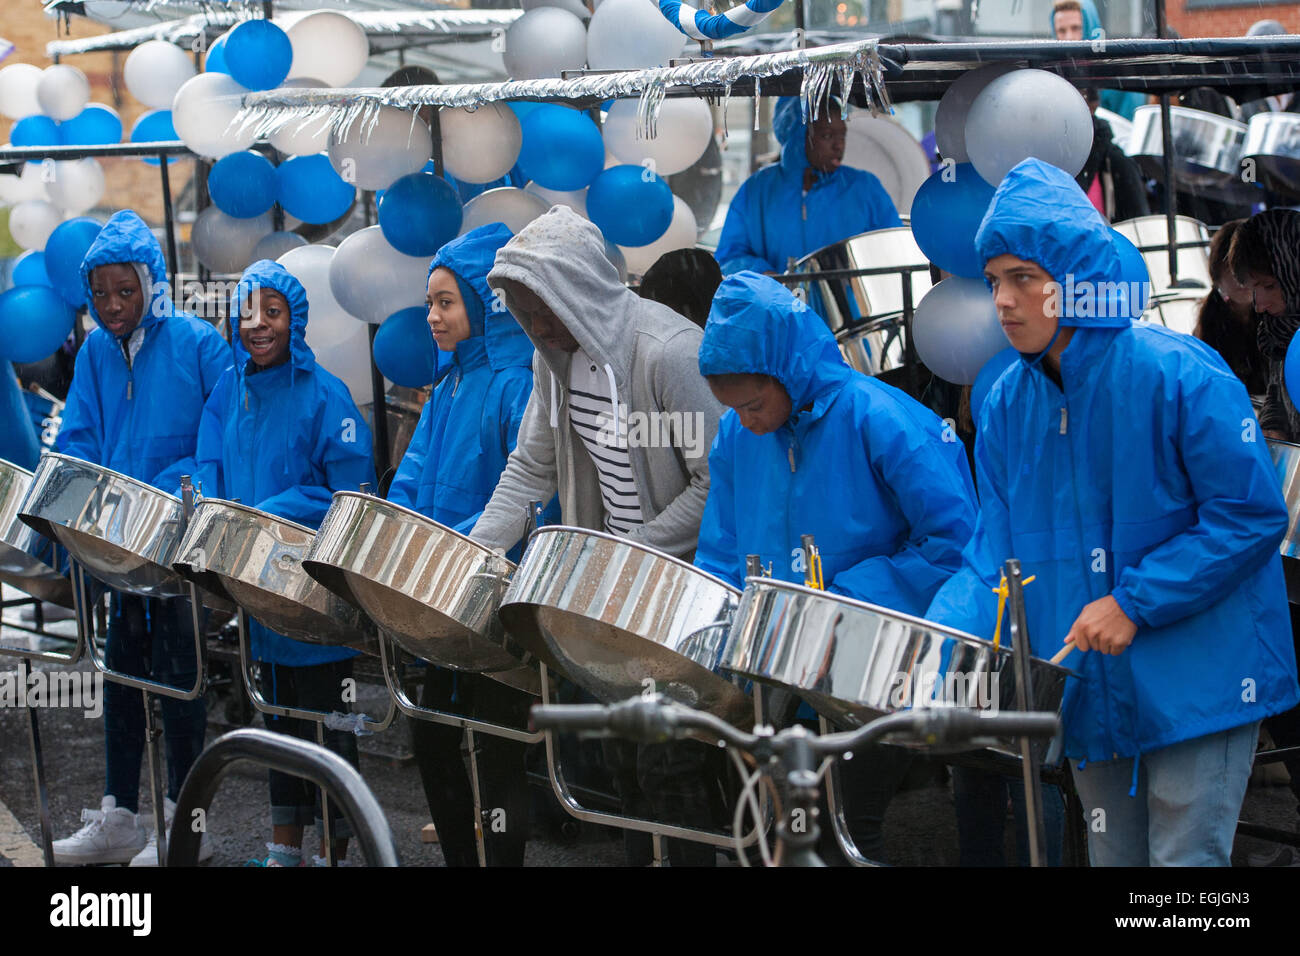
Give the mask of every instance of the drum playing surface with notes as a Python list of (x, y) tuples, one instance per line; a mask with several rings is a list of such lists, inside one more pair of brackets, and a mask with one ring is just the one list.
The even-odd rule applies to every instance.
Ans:
[(26, 496), (33, 477), (32, 473), (0, 458), (0, 580), (44, 601), (68, 607), (72, 607), (72, 591), (70, 579), (58, 571), (54, 543), (19, 520), (17, 514), (19, 506)]

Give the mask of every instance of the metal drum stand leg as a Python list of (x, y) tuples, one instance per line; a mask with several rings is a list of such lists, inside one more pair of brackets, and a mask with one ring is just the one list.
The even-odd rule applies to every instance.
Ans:
[[(1004, 570), (1007, 581), (1013, 658), (1016, 672), (1016, 702), (1018, 711), (1029, 711), (1034, 698), (1031, 680), (1029, 638), (1020, 563), (1016, 558), (1005, 561)], [(1030, 866), (1044, 866), (1045, 836), (1039, 751), (1030, 736), (1019, 738), (1026, 807), (1026, 826), (1028, 835)]]
[[(857, 846), (850, 833), (844, 809), (843, 790), (838, 768), (838, 761), (833, 761), (826, 774), (825, 793), (832, 831), (838, 847), (853, 867), (878, 867), (884, 865), (864, 855)], [(825, 735), (834, 731), (825, 717), (819, 716), (819, 733)]]
[[(336, 715), (331, 712), (291, 707), (267, 702), (253, 673), (253, 664), (248, 647), (248, 626), (249, 616), (245, 608), (239, 607), (236, 615), (239, 644), (241, 671), (245, 688), (255, 709), (265, 714), (311, 721), (316, 723), (317, 744), (324, 746), (325, 722)], [(334, 866), (336, 862), (328, 798), (325, 788), (321, 788), (323, 834), (328, 865)], [(364, 717), (357, 723), (360, 728), (372, 733), (388, 729), (397, 713), (391, 697), (385, 718), (377, 722)]]

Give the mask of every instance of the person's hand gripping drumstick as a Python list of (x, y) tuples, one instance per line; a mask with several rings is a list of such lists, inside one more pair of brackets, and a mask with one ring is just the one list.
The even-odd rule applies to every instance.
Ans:
[(1075, 647), (1082, 651), (1096, 650), (1106, 654), (1115, 655), (1121, 654), (1131, 643), (1137, 633), (1137, 626), (1124, 612), (1113, 596), (1108, 595), (1086, 605), (1075, 620), (1065, 638), (1065, 646), (1051, 659), (1051, 663), (1060, 663)]

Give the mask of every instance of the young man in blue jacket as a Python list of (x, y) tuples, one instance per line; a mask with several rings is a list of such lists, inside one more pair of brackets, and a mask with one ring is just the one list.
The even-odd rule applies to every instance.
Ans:
[(731, 201), (715, 255), (724, 276), (745, 270), (767, 273), (784, 273), (789, 262), (859, 233), (901, 225), (895, 206), (875, 174), (842, 165), (846, 144), (846, 125), (835, 102), (828, 101), (811, 125), (804, 122), (800, 97), (784, 97), (778, 101), (773, 118), (774, 133), (782, 146), (780, 162), (762, 168), (743, 183)]
[(1112, 232), (1069, 175), (1032, 158), (1016, 166), (1000, 184), (976, 238), (1004, 331), (1022, 357), (994, 383), (980, 415), (976, 452), (981, 511), (960, 571), (940, 590), (925, 616), (980, 636), (993, 633), (1000, 568), (1012, 556), (1037, 580), (1025, 590), (1031, 650), (1046, 659), (1070, 643), (1077, 651), (1065, 663), (1080, 676), (1068, 682), (1063, 707), (1066, 755), (1078, 762), (1073, 777), (1082, 802), (1093, 865), (1228, 865), (1237, 816), (1248, 781), (1260, 719), (1287, 710), (1300, 699), (1278, 547), (1287, 525), (1286, 507), (1248, 395), (1217, 354), (1192, 337), (1144, 324), (1133, 325)]
[[(526, 333), (486, 285), (497, 252), (513, 235), (502, 222), (473, 230), (442, 247), (430, 265), (426, 299), (430, 332), (444, 358), (444, 372), (425, 407), (388, 492), (388, 499), (465, 534), (473, 527), (495, 488), (513, 448), (532, 387), (533, 346)], [(412, 746), (447, 866), (478, 866), (471, 784), (461, 755), (462, 729), (418, 720), (412, 722)], [(528, 833), (529, 799), (523, 744), (483, 734), (480, 738), (479, 771), (483, 806), (505, 809), (505, 829), (484, 828), (487, 865), (522, 866)], [(429, 665), (422, 698), (425, 705), (524, 728), (533, 697), (484, 675), (453, 672)], [(519, 545), (507, 555), (518, 561)]]
[[(351, 490), (375, 481), (371, 434), (344, 383), (317, 364), (305, 337), (309, 305), (303, 285), (280, 264), (261, 259), (246, 269), (232, 298), (229, 317), (235, 364), (222, 376), (204, 409), (197, 447), (198, 472), (206, 497), (231, 499), (311, 528), (317, 527), (329, 508), (334, 491)], [(264, 664), (261, 681), (272, 703), (318, 710), (347, 712), (343, 682), (351, 677), (354, 649), (315, 645), (288, 638), (252, 621), (249, 653)], [(299, 866), (304, 826), (321, 817), (315, 784), (273, 770), (269, 774), (274, 838), (264, 865)], [(315, 723), (265, 715), (268, 728), (315, 742)], [(358, 765), (356, 737), (346, 731), (326, 730), (326, 746)], [(348, 831), (332, 806), (333, 833), (341, 844), (338, 856), (345, 856)], [(322, 840), (318, 866), (327, 854)]]
[[(135, 212), (121, 211), (110, 218), (88, 250), (81, 267), (89, 314), (96, 324), (79, 351), (57, 442), (58, 451), (108, 468), (175, 494), (182, 475), (195, 473), (195, 444), (203, 405), (230, 361), (230, 349), (213, 326), (174, 308), (168, 294), (167, 272), (159, 242)], [(84, 827), (72, 836), (54, 843), (55, 862), (69, 864), (116, 863), (156, 865), (156, 848), (137, 820), (139, 779), (145, 732), (140, 692), (113, 682), (104, 682), (106, 787), (100, 811), (83, 810)], [(107, 666), (115, 670), (184, 687), (192, 687), (197, 669), (189, 604), (183, 599), (148, 599), (113, 593), (105, 653)], [(167, 770), (167, 813), (203, 744), (206, 718), (204, 700), (184, 701), (161, 697)], [(205, 844), (201, 859), (212, 854)]]
[[(757, 554), (776, 579), (802, 584), (805, 579), (801, 535), (811, 534), (820, 553), (826, 590), (912, 615), (921, 614), (941, 585), (960, 567), (960, 555), (974, 527), (976, 500), (963, 445), (938, 417), (903, 392), (848, 367), (823, 319), (776, 281), (749, 271), (726, 278), (716, 293), (699, 352), (699, 368), (718, 401), (732, 410), (723, 415), (709, 459), (711, 481), (694, 564), (740, 588), (744, 586), (746, 555)], [(875, 747), (863, 758), (844, 765), (850, 826), (860, 850), (878, 860), (884, 847), (880, 824), (894, 788), (910, 760), (905, 751)]]

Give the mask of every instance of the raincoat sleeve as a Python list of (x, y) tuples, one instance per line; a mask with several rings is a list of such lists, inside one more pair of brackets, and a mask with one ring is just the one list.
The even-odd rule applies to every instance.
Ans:
[(61, 453), (100, 465), (103, 461), (102, 452), (103, 422), (101, 417), (96, 371), (91, 355), (91, 342), (88, 338), (77, 353), (74, 365), (74, 373), (62, 416), (62, 421), (56, 440), (56, 446)]
[[(221, 335), (209, 326), (197, 338), (199, 377), (205, 402), (211, 395), (226, 369), (231, 366), (232, 356), (230, 348)], [(149, 483), (156, 487), (171, 492), (178, 491), (181, 477), (186, 474), (193, 476), (198, 467), (194, 455), (188, 455), (163, 468)]]
[(225, 416), (228, 405), (229, 388), (234, 377), (233, 371), (228, 375), (223, 377), (205, 403), (199, 424), (193, 478), (196, 485), (201, 483), (203, 496), (211, 498), (227, 498), (223, 480), (223, 438), (225, 431)]
[[(484, 416), (492, 415), (491, 425), (485, 424), (485, 440), (493, 431), (499, 443), (495, 452), (502, 459), (508, 459), (516, 447), (519, 432), (527, 406), (531, 389), (531, 375), (516, 376), (502, 375), (503, 383), (498, 393), (499, 405), (493, 412), (484, 409)], [(483, 513), (482, 508), (453, 527), (457, 532), (468, 536)], [(551, 523), (558, 515), (558, 510), (551, 501), (545, 520)]]
[(1128, 617), (1140, 627), (1163, 627), (1215, 605), (1258, 571), (1269, 558), (1277, 554), (1288, 523), (1287, 510), (1272, 463), (1253, 416), (1244, 388), (1237, 379), (1218, 374), (1193, 375), (1187, 370), (1168, 369), (1171, 387), (1182, 392), (1174, 440), (1197, 502), (1195, 523), (1162, 543), (1121, 572), (1112, 595)]
[(873, 412), (861, 423), (873, 469), (892, 492), (896, 505), (907, 521), (909, 533), (895, 554), (872, 556), (840, 572), (828, 586), (830, 591), (911, 614), (923, 613), (939, 588), (961, 565), (961, 552), (972, 536), (976, 507), (964, 453), (958, 441), (945, 442), (937, 427), (921, 431), (910, 419)]
[(710, 484), (694, 560), (695, 566), (739, 588), (744, 584), (744, 570), (739, 559), (735, 525), (735, 497), (730, 456), (723, 448), (724, 435), (720, 433), (714, 444), (709, 457)]
[(414, 433), (406, 449), (387, 494), (387, 500), (397, 505), (414, 510), (431, 438), (433, 419), (433, 398), (431, 397), (424, 405)]
[(730, 204), (715, 254), (723, 274), (728, 275), (748, 269), (759, 273), (779, 271), (778, 267), (766, 260), (754, 244), (753, 235), (761, 235), (761, 223), (750, 221), (750, 195), (755, 189), (752, 178), (741, 185)]

